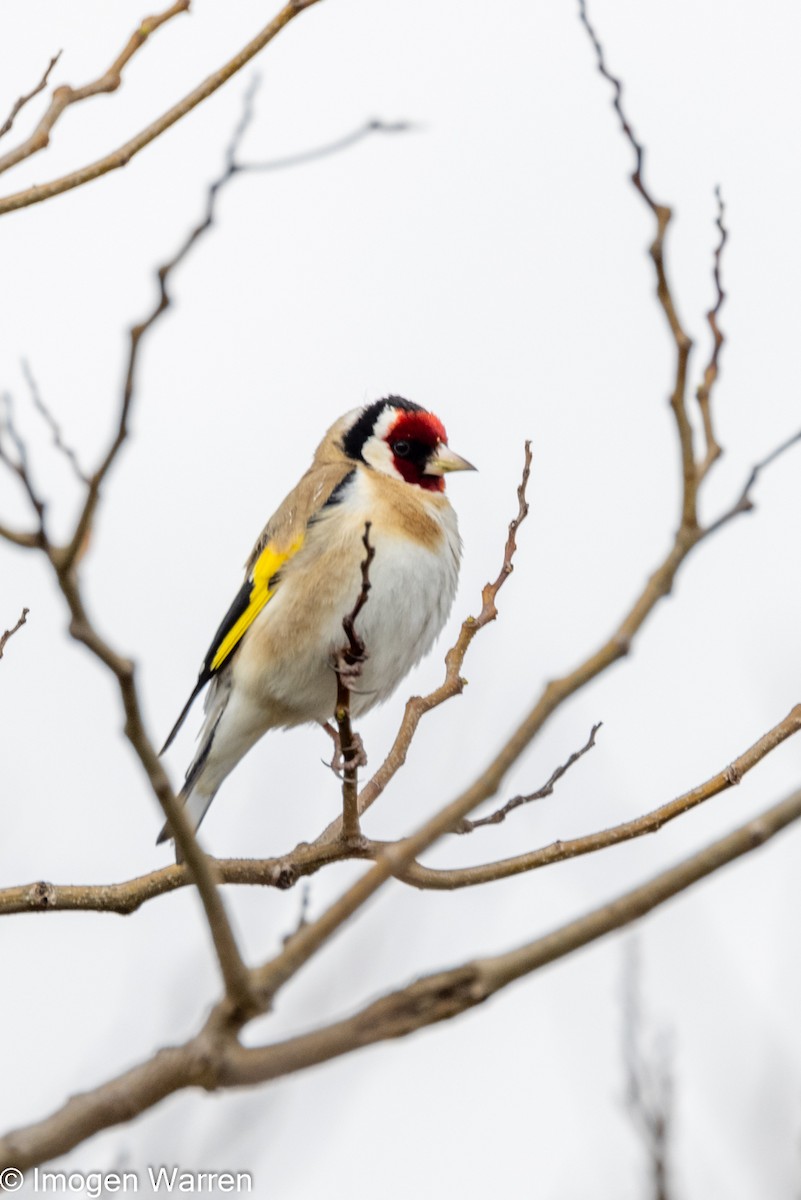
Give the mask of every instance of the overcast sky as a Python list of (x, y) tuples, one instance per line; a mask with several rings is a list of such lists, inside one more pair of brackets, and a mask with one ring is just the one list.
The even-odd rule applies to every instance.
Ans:
[[(400, 836), (483, 768), (547, 680), (569, 669), (607, 637), (667, 547), (679, 516), (678, 453), (667, 401), (673, 359), (647, 253), (653, 221), (627, 180), (633, 163), (573, 3), (480, 5), (470, 0), (328, 0), (299, 17), (257, 60), (261, 84), (242, 156), (257, 162), (320, 145), (377, 118), (415, 123), (308, 166), (234, 180), (220, 200), (218, 225), (173, 278), (174, 307), (146, 343), (131, 439), (109, 483), (84, 576), (97, 626), (137, 662), (148, 728), (160, 743), (185, 700), (210, 637), (241, 582), (241, 567), (261, 526), (299, 476), (327, 425), (348, 408), (392, 392), (433, 408), (478, 473), (448, 482), (466, 546), (459, 594), (446, 634), (398, 695), (360, 723), (371, 762), (381, 761), (408, 695), (440, 680), (442, 655), (500, 559), (527, 436), (533, 440), (532, 510), (497, 622), (470, 649), (467, 693), (427, 719), (404, 771), (364, 824), (371, 837)], [(132, 1125), (95, 1138), (66, 1160), (73, 1171), (177, 1162), (185, 1169), (252, 1170), (259, 1195), (288, 1200), (513, 1193), (549, 1200), (647, 1197), (644, 1150), (624, 1109), (621, 991), (627, 932), (553, 966), (457, 1021), (246, 1094), (176, 1096)], [(702, 512), (710, 518), (737, 495), (753, 463), (800, 426), (797, 338), (801, 321), (798, 142), (800, 9), (786, 0), (737, 7), (720, 0), (593, 0), (590, 10), (624, 93), (655, 197), (675, 207), (668, 261), (681, 316), (695, 340), (694, 380), (707, 357), (716, 184), (723, 188), (731, 236), (724, 262), (726, 342), (714, 413), (726, 454), (711, 477)], [(787, 713), (799, 696), (799, 457), (786, 456), (758, 483), (758, 509), (695, 553), (628, 658), (555, 715), (503, 784), (503, 797), (539, 786), (602, 719), (598, 745), (545, 801), (427, 856), (441, 866), (498, 858), (638, 815), (714, 774)], [(797, 1195), (801, 1184), (800, 829), (794, 830), (653, 914), (637, 930), (649, 1027), (670, 1037), (675, 1094), (674, 1193), (683, 1200)], [(240, 110), (250, 68), (115, 175), (1, 220), (0, 389), (11, 393), (56, 530), (69, 528), (78, 493), (30, 406), (21, 357), (85, 465), (93, 464), (115, 422), (129, 326), (149, 311), (156, 269), (197, 219)], [(95, 663), (67, 639), (65, 615), (42, 563), (0, 544), (0, 630), (32, 611), (0, 663), (2, 763), (0, 883), (121, 881), (170, 861), (153, 843), (162, 820), (123, 737), (116, 690)], [(197, 899), (188, 891), (153, 901), (132, 917), (66, 913), (3, 919), (0, 1127), (18, 1126), (196, 1029), (220, 988)], [(801, 744), (790, 742), (730, 792), (647, 840), (487, 887), (435, 895), (392, 885), (301, 974), (247, 1038), (273, 1039), (334, 1018), (425, 972), (525, 942), (682, 858), (798, 786)], [(56, 127), (51, 148), (3, 178), (3, 194), (59, 175), (119, 145), (243, 45), (266, 21), (264, 4), (197, 1), (132, 60), (120, 91), (73, 108)], [(216, 855), (267, 856), (314, 837), (338, 810), (337, 782), (319, 763), (329, 744), (318, 730), (267, 737), (226, 783), (203, 829), (203, 844)], [(0, 118), (62, 47), (53, 82), (85, 83), (107, 67), (146, 11), (132, 0), (26, 0), (0, 12)], [(301, 893), (226, 892), (249, 959), (265, 959), (297, 921)], [(362, 868), (344, 865), (313, 878), (309, 911), (318, 913)], [(197, 720), (190, 720), (167, 761), (176, 784), (190, 756)], [(0, 476), (0, 519), (24, 524), (25, 510), (9, 479)], [(28, 130), (45, 103), (38, 100), (3, 145)]]

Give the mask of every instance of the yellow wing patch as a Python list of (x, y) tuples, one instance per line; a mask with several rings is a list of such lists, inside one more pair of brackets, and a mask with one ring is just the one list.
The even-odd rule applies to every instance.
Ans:
[(221, 640), (210, 663), (211, 672), (217, 671), (240, 641), (244, 634), (267, 603), (276, 589), (270, 589), (270, 583), (280, 569), (300, 548), (304, 540), (301, 533), (286, 550), (279, 552), (269, 544), (260, 554), (253, 567), (251, 588), (247, 601), (247, 606)]

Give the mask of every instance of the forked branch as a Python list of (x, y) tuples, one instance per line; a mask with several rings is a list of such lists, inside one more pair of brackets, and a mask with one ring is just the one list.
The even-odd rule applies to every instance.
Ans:
[[(78, 187), (126, 165), (148, 145), (209, 97), (246, 65), (301, 12), (310, 7), (319, 0), (289, 0), (275, 17), (248, 43), (235, 55), (158, 118), (112, 152), (87, 165), (46, 183), (33, 185), (20, 192), (0, 198), (0, 215), (38, 203)], [(180, 0), (162, 15), (162, 20), (188, 7), (188, 0)]]
[(51, 59), (41, 78), (35, 87), (27, 93), (20, 96), (13, 105), (8, 116), (0, 128), (0, 138), (6, 135), (11, 129), (18, 114), (33, 98), (44, 90), (48, 82), (50, 74), (61, 56), (60, 50)]
[[(123, 69), (154, 31), (178, 14), (188, 11), (191, 0), (177, 0), (169, 8), (160, 14), (145, 18), (131, 36), (123, 49), (106, 71), (96, 79), (78, 88), (62, 85), (53, 91), (48, 108), (29, 137), (18, 146), (0, 157), (0, 175), (49, 146), (52, 129), (68, 107), (94, 96), (115, 91), (121, 86)], [(43, 89), (49, 75), (57, 60), (58, 55), (51, 62), (40, 85), (27, 97), (21, 99), (23, 103)], [(18, 100), (18, 106), (12, 114), (11, 121), (22, 105)]]
[(471, 820), (465, 819), (452, 831), (458, 834), (464, 834), (472, 832), (478, 828), (502, 823), (510, 813), (522, 806), (552, 796), (556, 784), (570, 769), (573, 765), (594, 747), (597, 733), (603, 723), (599, 722), (592, 727), (588, 740), (583, 747), (572, 753), (568, 759), (554, 770), (545, 784), (540, 788), (528, 794), (515, 796), (494, 812), (485, 817)]
[[(0, 1137), (0, 1171), (10, 1165), (22, 1170), (65, 1153), (93, 1135), (145, 1112), (173, 1093), (189, 1087), (217, 1088), (246, 1086), (273, 1080), (383, 1041), (402, 1037), (471, 1009), (518, 980), (636, 920), (739, 857), (749, 854), (801, 817), (801, 791), (796, 791), (752, 820), (648, 881), (545, 935), (504, 954), (475, 960), (422, 978), (367, 1005), (352, 1016), (279, 1043), (246, 1048), (233, 1038), (220, 1039), (219, 1030), (226, 1014), (216, 1009), (200, 1033), (182, 1046), (163, 1049), (148, 1060), (91, 1091), (75, 1096), (48, 1118)], [(305, 926), (291, 939), (290, 946), (303, 938), (309, 926)]]
[(693, 343), (681, 323), (667, 273), (665, 258), (665, 240), (672, 213), (671, 208), (655, 200), (644, 178), (645, 147), (637, 140), (622, 104), (623, 82), (609, 71), (602, 46), (588, 15), (585, 0), (578, 0), (579, 16), (593, 45), (599, 73), (613, 86), (613, 105), (625, 136), (634, 151), (636, 167), (630, 179), (656, 218), (656, 234), (649, 250), (657, 277), (657, 297), (665, 315), (676, 350), (676, 364), (670, 402), (674, 415), (680, 447), (683, 481), (681, 524), (690, 531), (697, 525), (697, 500), (698, 478), (694, 453), (692, 428), (687, 410), (686, 397), (689, 359)]

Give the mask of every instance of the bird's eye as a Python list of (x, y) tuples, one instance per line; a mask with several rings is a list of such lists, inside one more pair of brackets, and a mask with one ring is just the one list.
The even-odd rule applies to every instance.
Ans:
[(395, 455), (400, 458), (404, 458), (408, 456), (411, 447), (408, 441), (401, 440), (393, 443), (392, 448)]

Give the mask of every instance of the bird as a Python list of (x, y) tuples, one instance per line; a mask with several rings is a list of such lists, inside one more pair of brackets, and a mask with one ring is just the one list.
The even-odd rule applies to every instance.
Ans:
[[(367, 653), (351, 695), (350, 714), (358, 717), (389, 697), (412, 668), (427, 654), (444, 626), (455, 598), (462, 550), (456, 515), (445, 493), (445, 474), (476, 468), (449, 448), (444, 424), (432, 412), (399, 396), (391, 395), (347, 412), (330, 427), (315, 451), (312, 464), (267, 523), (247, 560), (245, 581), (218, 628), (200, 668), (196, 683), (160, 753), (167, 752), (199, 694), (207, 688), (198, 745), (177, 798), (197, 830), (223, 781), (260, 738), (270, 730), (317, 722), (325, 727), (335, 711), (337, 688), (334, 661), (344, 642), (343, 619), (352, 611), (361, 591), (367, 522), (374, 557), (369, 569), (370, 597), (358, 616), (358, 632)], [(167, 822), (156, 841), (160, 843), (173, 836)]]

